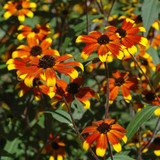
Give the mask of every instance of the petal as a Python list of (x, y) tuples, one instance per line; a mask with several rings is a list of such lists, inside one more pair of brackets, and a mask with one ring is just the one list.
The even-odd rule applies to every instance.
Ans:
[(56, 82), (56, 75), (53, 69), (51, 68), (47, 68), (46, 70), (45, 68), (44, 75), (46, 78), (48, 88), (49, 87), (55, 86)]
[(119, 87), (117, 86), (115, 86), (110, 92), (109, 98), (110, 96), (109, 100), (110, 98), (110, 103), (114, 102), (112, 101), (115, 100), (118, 95), (119, 91)]
[(146, 32), (145, 28), (143, 27), (136, 26), (138, 27), (134, 27), (128, 30), (127, 29), (127, 34), (134, 34), (140, 32)]
[(127, 137), (125, 136), (126, 135), (116, 130), (111, 130), (109, 131), (117, 137), (123, 140), (125, 144), (127, 141)]
[(97, 39), (94, 38), (90, 36), (86, 35), (81, 35), (77, 37), (76, 42), (77, 43), (81, 42), (86, 43), (97, 43)]
[(100, 134), (100, 135), (97, 140), (96, 150), (96, 154), (101, 157), (103, 157), (105, 154), (107, 146), (107, 139), (105, 134)]
[(127, 103), (131, 103), (130, 102), (132, 98), (131, 94), (127, 86), (128, 85), (121, 85), (121, 90), (124, 98)]
[(39, 43), (39, 41), (36, 37), (34, 32), (31, 32), (27, 37), (27, 42), (30, 48), (34, 47), (32, 46), (37, 46)]
[(82, 134), (89, 133), (97, 131), (97, 126), (88, 126), (90, 127), (86, 127), (81, 133)]
[(122, 149), (121, 145), (118, 139), (115, 135), (110, 132), (108, 132), (107, 135), (109, 141), (113, 147), (116, 152), (120, 152)]
[(126, 131), (123, 127), (118, 124), (113, 124), (111, 128), (112, 130), (116, 130), (124, 132), (126, 132)]
[(111, 124), (116, 120), (110, 119), (105, 119), (104, 122), (110, 125)]
[(99, 45), (98, 43), (90, 43), (92, 44), (87, 44), (89, 45), (85, 46), (81, 53), (81, 55), (82, 59), (86, 60), (91, 54), (92, 52), (93, 54), (93, 51), (97, 49)]
[(78, 100), (83, 103), (84, 109), (89, 109), (90, 107), (90, 101), (85, 97), (81, 98), (77, 97)]
[(52, 39), (51, 38), (47, 38), (45, 39), (41, 42), (40, 46), (42, 49), (43, 50), (49, 49), (48, 48), (52, 43)]
[(98, 132), (96, 132), (92, 134), (87, 137), (83, 143), (83, 148), (84, 150), (88, 150), (88, 149), (100, 135), (100, 133)]
[(88, 33), (92, 36), (90, 37), (92, 37), (96, 39), (97, 39), (103, 34), (101, 32), (97, 31), (93, 31)]
[(101, 45), (98, 50), (98, 54), (99, 58), (101, 61), (102, 62), (106, 62), (108, 55), (107, 53), (108, 51), (107, 47), (105, 45)]
[(72, 58), (74, 57), (70, 54), (66, 54), (61, 56), (56, 57), (56, 63), (59, 62), (61, 62), (71, 58)]

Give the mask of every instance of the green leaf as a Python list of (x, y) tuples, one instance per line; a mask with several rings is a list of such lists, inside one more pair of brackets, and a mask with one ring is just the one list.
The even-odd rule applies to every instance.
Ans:
[[(114, 158), (112, 159), (117, 160), (136, 160), (126, 155), (116, 155), (112, 157)], [(106, 160), (111, 160), (111, 158), (110, 158)]]
[(61, 110), (58, 110), (54, 111), (42, 111), (45, 113), (50, 113), (54, 119), (62, 123), (64, 123), (71, 124), (72, 122), (70, 116), (66, 111)]
[(157, 110), (158, 106), (148, 106), (144, 108), (139, 112), (137, 113), (136, 114), (130, 122), (129, 125), (128, 124), (126, 131), (127, 129), (126, 137), (127, 135), (128, 140), (130, 140), (138, 130), (140, 126), (152, 116), (156, 108)]
[(149, 47), (149, 50), (148, 48), (147, 52), (152, 58), (152, 60), (155, 66), (157, 66), (157, 65), (159, 62), (159, 58), (157, 50), (156, 51), (153, 47)]
[(143, 4), (142, 5), (142, 14), (143, 26), (146, 30), (146, 34), (145, 32), (144, 34), (146, 37), (151, 26), (156, 19), (158, 19), (158, 11), (159, 13), (158, 2), (159, 4), (158, 0), (144, 0)]

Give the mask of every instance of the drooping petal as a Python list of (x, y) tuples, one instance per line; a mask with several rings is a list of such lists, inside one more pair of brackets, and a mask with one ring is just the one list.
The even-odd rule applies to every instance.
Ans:
[(86, 127), (81, 133), (82, 134), (87, 133), (91, 133), (97, 131), (97, 126), (88, 126), (90, 127)]
[(132, 97), (128, 87), (127, 88), (127, 84), (123, 85), (121, 85), (121, 90), (124, 98), (127, 103), (129, 103), (131, 101)]
[(105, 45), (101, 45), (98, 50), (98, 54), (99, 58), (101, 61), (102, 62), (106, 62), (108, 56), (107, 51), (108, 53), (107, 47)]
[(97, 43), (97, 39), (94, 38), (90, 36), (86, 35), (81, 35), (77, 37), (76, 42), (77, 43), (81, 42), (86, 43)]
[(47, 68), (46, 70), (45, 68), (44, 75), (46, 77), (47, 85), (48, 86), (50, 87), (55, 86), (56, 82), (56, 75), (53, 69), (51, 68)]
[(103, 157), (105, 154), (107, 146), (107, 139), (105, 134), (100, 134), (100, 135), (97, 139), (96, 152), (97, 155), (101, 157)]

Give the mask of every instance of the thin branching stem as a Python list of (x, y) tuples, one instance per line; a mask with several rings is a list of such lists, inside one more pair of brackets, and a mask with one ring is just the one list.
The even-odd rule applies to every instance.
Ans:
[(110, 92), (109, 85), (109, 75), (107, 62), (104, 62), (105, 68), (106, 82), (107, 80), (106, 87), (106, 91), (107, 93), (105, 107), (105, 118), (108, 118), (109, 106), (109, 96)]
[(111, 160), (115, 160), (113, 158), (113, 156), (110, 144), (107, 136), (107, 139), (108, 147), (111, 159)]
[[(74, 121), (74, 120), (71, 109), (66, 100), (66, 99), (62, 93), (59, 87), (56, 85), (57, 88), (59, 93), (61, 96), (68, 110), (69, 115), (70, 115), (73, 126), (74, 129), (78, 136), (81, 138), (81, 139), (83, 143), (85, 139), (83, 137), (79, 131)], [(90, 147), (89, 150), (94, 158), (97, 160), (99, 160), (99, 159)]]

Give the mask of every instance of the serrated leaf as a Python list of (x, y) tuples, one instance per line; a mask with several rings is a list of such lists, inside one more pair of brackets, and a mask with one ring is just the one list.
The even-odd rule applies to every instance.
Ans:
[[(114, 158), (112, 159), (117, 160), (136, 160), (126, 155), (116, 155), (112, 157)], [(111, 160), (111, 158), (110, 158), (106, 160)]]
[(159, 13), (158, 2), (159, 4), (158, 0), (144, 0), (143, 4), (142, 5), (142, 14), (143, 26), (146, 30), (146, 34), (145, 32), (144, 34), (146, 37), (151, 26), (156, 19), (158, 19), (158, 11)]
[(134, 136), (134, 135), (138, 130), (142, 124), (150, 118), (153, 114), (156, 108), (157, 110), (158, 106), (148, 106), (144, 108), (139, 112), (137, 113), (136, 114), (130, 122), (129, 125), (128, 124), (126, 131), (127, 129), (126, 137), (127, 135), (128, 141)]
[(159, 62), (159, 58), (157, 50), (156, 51), (153, 47), (149, 47), (149, 50), (148, 48), (147, 52), (152, 58), (152, 60), (155, 66), (157, 66), (157, 65)]
[(58, 110), (54, 111), (44, 111), (44, 113), (50, 113), (54, 119), (62, 123), (64, 123), (71, 124), (72, 122), (70, 116), (66, 111), (61, 110)]

